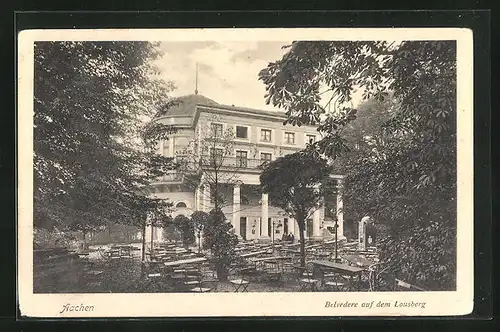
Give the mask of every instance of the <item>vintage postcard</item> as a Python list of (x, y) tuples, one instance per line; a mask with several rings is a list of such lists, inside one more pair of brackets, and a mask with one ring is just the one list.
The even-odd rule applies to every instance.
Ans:
[(167, 29), (25, 30), (18, 35), (18, 291), (20, 314), (24, 317), (66, 318), (71, 317), (363, 316), (434, 316), (471, 314), (473, 306), (473, 43), (471, 30), (454, 28), (309, 29)]

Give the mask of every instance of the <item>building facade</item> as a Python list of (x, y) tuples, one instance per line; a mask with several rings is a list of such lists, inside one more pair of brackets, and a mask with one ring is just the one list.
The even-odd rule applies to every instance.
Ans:
[[(268, 195), (258, 191), (260, 173), (262, 164), (284, 155), (302, 150), (307, 143), (319, 139), (319, 134), (314, 126), (302, 126), (282, 125), (286, 117), (283, 113), (223, 105), (200, 95), (191, 95), (178, 98), (177, 103), (156, 120), (164, 124), (174, 126), (177, 132), (158, 145), (158, 153), (189, 163), (190, 154), (204, 155), (203, 151), (208, 145), (208, 154), (212, 156), (219, 154), (221, 158), (220, 194), (223, 199), (222, 210), (234, 228), (236, 234), (243, 240), (282, 238), (283, 234), (293, 234), (298, 239), (299, 228), (296, 221), (279, 208), (270, 205)], [(186, 176), (185, 171), (181, 169), (166, 175), (154, 183), (155, 190), (154, 195), (172, 202), (174, 207), (172, 216), (182, 215), (189, 216), (195, 211), (199, 210), (208, 212), (214, 206), (214, 199), (208, 181), (204, 181), (203, 177), (193, 185)], [(307, 223), (305, 237), (317, 239), (332, 238), (335, 216), (338, 221), (338, 238), (343, 238), (343, 228), (342, 199), (339, 194), (325, 199), (325, 206), (315, 212)], [(218, 146), (216, 142), (209, 143), (205, 133), (207, 127), (222, 137), (227, 132), (232, 132), (230, 150), (225, 146)], [(164, 239), (163, 229), (146, 230), (146, 239), (160, 241)], [(342, 182), (342, 175), (332, 175), (337, 181), (339, 187)]]

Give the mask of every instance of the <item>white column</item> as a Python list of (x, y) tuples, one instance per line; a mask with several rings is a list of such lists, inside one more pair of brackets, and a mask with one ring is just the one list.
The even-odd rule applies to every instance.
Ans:
[(200, 185), (196, 188), (195, 195), (195, 207), (196, 211), (204, 211), (201, 206), (202, 206), (201, 202), (202, 194), (203, 196), (202, 189), (201, 185)]
[(239, 238), (241, 234), (240, 231), (240, 185), (236, 184), (233, 188), (233, 215), (232, 222), (235, 232), (235, 233)]
[(211, 204), (210, 195), (210, 187), (209, 185), (205, 183), (204, 185), (203, 192), (202, 207), (203, 211), (208, 212), (210, 211)]
[(313, 232), (312, 236), (315, 238), (317, 238), (321, 237), (320, 226), (320, 211), (318, 208), (313, 214)]
[(261, 213), (262, 223), (261, 236), (263, 237), (267, 237), (271, 236), (268, 233), (268, 194), (264, 193), (262, 194), (261, 205)]
[(169, 154), (171, 157), (175, 157), (175, 152), (174, 147), (175, 147), (174, 143), (175, 137), (173, 136), (171, 136), (168, 141), (169, 143)]
[(343, 216), (343, 201), (341, 193), (342, 184), (342, 180), (338, 178), (337, 183), (337, 200), (336, 205), (337, 221), (338, 225), (337, 234), (338, 238), (344, 238), (343, 227), (343, 221), (344, 223)]
[(289, 217), (288, 220), (288, 234), (293, 233), (291, 234), (295, 234), (295, 220), (293, 218)]
[(359, 248), (363, 250), (364, 250), (366, 245), (365, 240), (365, 233), (366, 229), (365, 224), (365, 217), (363, 217), (359, 223), (358, 226), (358, 232)]

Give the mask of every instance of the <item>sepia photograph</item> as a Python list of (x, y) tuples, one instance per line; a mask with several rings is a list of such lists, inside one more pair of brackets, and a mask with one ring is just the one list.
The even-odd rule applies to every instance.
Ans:
[[(20, 304), (28, 315), (82, 317), (144, 314), (149, 309), (148, 298), (162, 306), (147, 313), (156, 316), (298, 315), (438, 315), (443, 312), (464, 313), (472, 308), (472, 109), (472, 35), (459, 29), (443, 29), (443, 34), (422, 29), (367, 29), (368, 35), (352, 29), (327, 29), (329, 36), (311, 29), (232, 29), (187, 30), (183, 31), (111, 30), (66, 31), (52, 34), (30, 30), (20, 37), (19, 114), (19, 252)], [(131, 306), (136, 300), (137, 306), (126, 311), (105, 314), (113, 302)], [(457, 304), (447, 309), (445, 302)]]

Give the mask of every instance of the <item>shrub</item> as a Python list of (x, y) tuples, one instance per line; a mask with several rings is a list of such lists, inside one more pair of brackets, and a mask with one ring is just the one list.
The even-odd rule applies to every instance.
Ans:
[(206, 225), (204, 229), (204, 236), (203, 247), (210, 250), (211, 256), (211, 261), (214, 263), (218, 279), (222, 281), (227, 280), (229, 272), (230, 266), (239, 260), (239, 256), (235, 253), (235, 248), (238, 242), (238, 238), (235, 234), (231, 224), (227, 220), (222, 211), (213, 209), (209, 214)]

